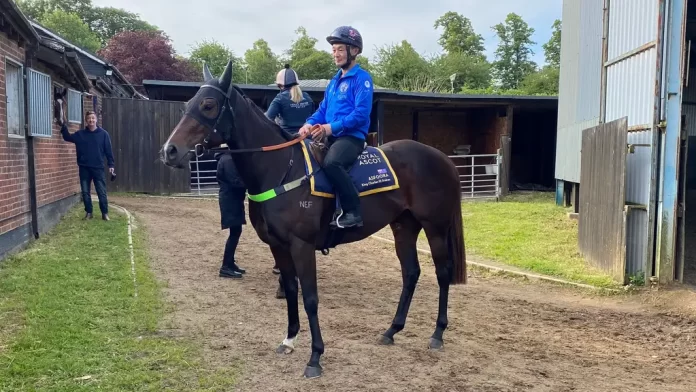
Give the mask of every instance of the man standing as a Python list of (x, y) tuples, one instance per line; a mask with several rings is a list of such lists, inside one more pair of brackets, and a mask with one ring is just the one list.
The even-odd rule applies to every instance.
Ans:
[(69, 133), (65, 120), (61, 118), (61, 132), (63, 139), (76, 145), (76, 154), (83, 202), (85, 207), (86, 214), (84, 219), (92, 219), (93, 210), (90, 191), (92, 181), (94, 183), (99, 201), (99, 205), (103, 220), (109, 220), (108, 213), (108, 204), (104, 171), (104, 159), (106, 158), (111, 176), (115, 176), (114, 161), (110, 137), (107, 131), (97, 126), (96, 114), (92, 111), (88, 111), (85, 117), (86, 127), (72, 134)]

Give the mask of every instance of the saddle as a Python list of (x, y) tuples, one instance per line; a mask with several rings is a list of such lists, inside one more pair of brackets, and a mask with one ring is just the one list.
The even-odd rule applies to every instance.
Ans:
[[(318, 141), (312, 140), (309, 145), (309, 150), (312, 155), (319, 165), (323, 167), (323, 163), (329, 148), (328, 140), (328, 136), (324, 133), (322, 138)], [(355, 163), (357, 159), (346, 169), (349, 171)], [(363, 149), (367, 148), (367, 142), (364, 142)]]

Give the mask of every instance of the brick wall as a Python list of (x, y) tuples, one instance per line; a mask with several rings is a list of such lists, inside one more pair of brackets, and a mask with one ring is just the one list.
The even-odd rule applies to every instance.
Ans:
[[(24, 52), (14, 41), (9, 40), (5, 34), (0, 31), (0, 235), (8, 232), (30, 222), (30, 199), (28, 174), (27, 139), (8, 136), (5, 87), (5, 57), (24, 63), (25, 59)], [(38, 203), (39, 207), (64, 199), (79, 192), (79, 183), (74, 144), (63, 142), (58, 125), (54, 124), (52, 138), (34, 138), (35, 167)], [(64, 80), (59, 78), (41, 63), (35, 61), (35, 69), (51, 75), (52, 82), (67, 86)], [(79, 124), (70, 124), (71, 131), (79, 129)]]
[(24, 62), (24, 50), (18, 46), (16, 42), (8, 39), (4, 33), (0, 31), (0, 234), (10, 231), (27, 223), (30, 219), (30, 206), (27, 168), (27, 151), (25, 139), (8, 137), (7, 122), (5, 79), (5, 61), (7, 57), (15, 61)]
[[(43, 206), (76, 194), (80, 190), (79, 185), (78, 168), (76, 163), (75, 144), (64, 141), (60, 133), (60, 127), (54, 121), (52, 138), (35, 138), (34, 144), (38, 207)], [(35, 67), (38, 71), (50, 74), (52, 83), (57, 83), (65, 87), (70, 87), (65, 81), (57, 77), (43, 64), (36, 62)], [(78, 130), (82, 125), (69, 123), (68, 127), (71, 132)]]

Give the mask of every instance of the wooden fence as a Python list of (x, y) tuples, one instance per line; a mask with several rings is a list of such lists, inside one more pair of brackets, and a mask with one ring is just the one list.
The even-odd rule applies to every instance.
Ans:
[(180, 119), (184, 103), (166, 101), (113, 98), (104, 98), (102, 105), (102, 127), (108, 131), (111, 137), (116, 167), (117, 179), (113, 182), (107, 181), (107, 186), (110, 192), (136, 192), (158, 194), (185, 193), (190, 191), (190, 168), (176, 169), (165, 166), (159, 159), (158, 152)]
[(578, 241), (580, 251), (585, 258), (597, 267), (610, 274), (617, 281), (623, 283), (626, 277), (626, 247), (625, 182), (627, 147), (627, 118), (626, 117), (583, 130), (582, 136), (579, 223)]

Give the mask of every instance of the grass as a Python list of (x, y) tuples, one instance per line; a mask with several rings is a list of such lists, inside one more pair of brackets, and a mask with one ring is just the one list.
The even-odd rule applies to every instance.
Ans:
[(588, 265), (579, 253), (577, 242), (577, 222), (566, 217), (569, 210), (555, 205), (553, 193), (532, 193), (515, 193), (498, 202), (471, 201), (463, 203), (463, 218), (466, 247), (467, 251), (479, 256), (538, 273), (601, 287), (613, 287), (617, 284), (606, 274)]
[(160, 287), (151, 272), (145, 246), (145, 234), (140, 230), (134, 229), (134, 242), (138, 296), (134, 298), (134, 288), (128, 245), (126, 217), (113, 211), (111, 223), (99, 220), (81, 221), (81, 212), (76, 207), (51, 233), (32, 244), (26, 251), (11, 257), (0, 264), (0, 391), (92, 391), (97, 389), (106, 391), (229, 390), (234, 386), (235, 368), (206, 369), (201, 353), (192, 341), (174, 338), (160, 332), (168, 310), (161, 296)]

